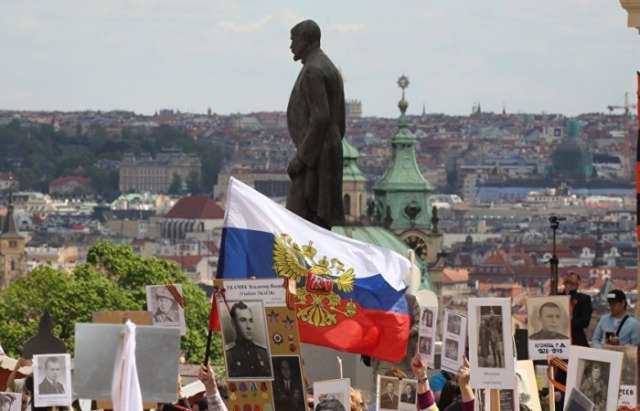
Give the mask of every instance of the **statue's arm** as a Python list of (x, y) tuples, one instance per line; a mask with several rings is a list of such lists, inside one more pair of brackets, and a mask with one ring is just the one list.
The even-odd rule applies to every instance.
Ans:
[(323, 73), (319, 68), (311, 67), (306, 71), (302, 84), (306, 101), (308, 105), (310, 115), (309, 128), (302, 144), (298, 149), (297, 157), (308, 167), (315, 168), (318, 161), (324, 139), (331, 120), (328, 97), (325, 86)]

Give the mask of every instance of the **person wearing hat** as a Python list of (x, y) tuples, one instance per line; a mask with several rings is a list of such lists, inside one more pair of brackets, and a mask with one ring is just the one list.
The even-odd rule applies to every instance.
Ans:
[(178, 305), (175, 301), (170, 291), (165, 287), (158, 287), (155, 292), (156, 301), (157, 307), (153, 315), (154, 324), (171, 323), (178, 323), (180, 320)]
[(614, 289), (607, 294), (607, 300), (609, 304), (610, 313), (601, 317), (594, 332), (591, 342), (592, 347), (600, 347), (604, 344), (615, 345), (640, 345), (640, 323), (638, 320), (626, 313), (627, 309), (627, 302), (625, 293), (619, 289)]

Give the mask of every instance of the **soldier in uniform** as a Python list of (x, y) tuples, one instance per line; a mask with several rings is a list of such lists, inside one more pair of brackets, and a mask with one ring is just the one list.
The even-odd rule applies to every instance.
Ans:
[(225, 350), (227, 361), (228, 374), (230, 378), (268, 378), (272, 377), (269, 354), (266, 348), (260, 345), (256, 344), (253, 340), (254, 316), (250, 308), (244, 302), (237, 302), (232, 307), (230, 311), (231, 320), (235, 330), (236, 337), (235, 341), (225, 346)]
[(542, 325), (541, 330), (529, 336), (529, 340), (547, 340), (570, 339), (567, 335), (561, 333), (562, 314), (562, 310), (556, 303), (550, 302), (546, 302), (538, 309), (539, 319)]
[(180, 322), (179, 311), (178, 305), (175, 301), (169, 290), (165, 287), (158, 287), (155, 292), (156, 302), (157, 308), (153, 315), (154, 324), (171, 323), (176, 323)]

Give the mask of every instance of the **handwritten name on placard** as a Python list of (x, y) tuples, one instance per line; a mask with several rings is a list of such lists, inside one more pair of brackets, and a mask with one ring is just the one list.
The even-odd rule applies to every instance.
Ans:
[(546, 359), (550, 355), (551, 355), (563, 358), (568, 358), (569, 352), (569, 344), (563, 341), (546, 341), (534, 342), (530, 341), (530, 347), (531, 355), (533, 359)]
[(259, 300), (263, 301), (265, 307), (280, 307), (286, 305), (286, 297), (282, 279), (268, 279), (264, 280), (232, 280), (224, 282), (225, 292), (227, 300)]

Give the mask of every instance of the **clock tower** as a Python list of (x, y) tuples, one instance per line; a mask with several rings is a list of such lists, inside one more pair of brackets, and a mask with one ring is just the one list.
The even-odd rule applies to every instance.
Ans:
[(402, 90), (402, 97), (398, 104), (400, 115), (398, 122), (398, 130), (391, 140), (392, 150), (392, 157), (389, 165), (383, 176), (373, 187), (376, 210), (374, 221), (378, 224), (382, 225), (396, 233), (402, 240), (414, 250), (417, 256), (427, 263), (432, 265), (430, 272), (436, 286), (439, 275), (434, 268), (442, 247), (442, 236), (437, 229), (437, 212), (433, 215), (430, 198), (433, 188), (429, 181), (425, 179), (418, 165), (416, 157), (416, 137), (409, 129), (409, 120), (405, 114), (409, 104), (405, 98), (405, 91), (409, 84), (409, 79), (403, 74), (398, 80), (398, 85)]
[(0, 233), (0, 288), (6, 288), (10, 281), (27, 272), (25, 246), (26, 242), (26, 238), (17, 231), (13, 211), (12, 197), (10, 193), (9, 198), (9, 204), (7, 208), (7, 212), (2, 225), (2, 230)]

